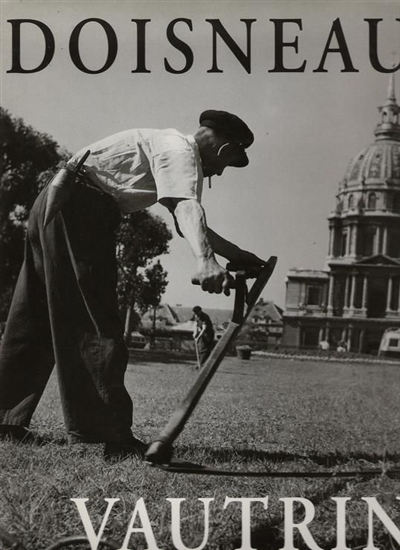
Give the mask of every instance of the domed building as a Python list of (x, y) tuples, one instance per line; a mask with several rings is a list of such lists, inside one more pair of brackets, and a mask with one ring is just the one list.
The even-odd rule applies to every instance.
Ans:
[(399, 116), (400, 110), (395, 95), (393, 72), (390, 77), (387, 100), (380, 108), (380, 121), (375, 130), (375, 142), (362, 150), (352, 159), (340, 184), (335, 209), (329, 216), (329, 246), (325, 270), (317, 271), (292, 269), (288, 273), (284, 321), (283, 346), (299, 348), (317, 347), (321, 341), (328, 341), (334, 348), (341, 341), (346, 344), (347, 350), (373, 353), (377, 351), (383, 332), (390, 327), (400, 327), (400, 123)]

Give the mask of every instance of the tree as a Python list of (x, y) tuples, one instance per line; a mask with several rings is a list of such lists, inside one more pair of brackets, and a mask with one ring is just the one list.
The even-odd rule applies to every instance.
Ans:
[(42, 189), (52, 172), (62, 160), (67, 158), (68, 152), (60, 150), (59, 146), (51, 137), (44, 133), (37, 132), (30, 126), (25, 125), (22, 119), (13, 117), (4, 109), (0, 107), (0, 140), (1, 146), (0, 169), (0, 315), (0, 321), (5, 320), (23, 258), (24, 239), (29, 211), (38, 193)]
[(145, 278), (142, 291), (140, 298), (139, 306), (141, 311), (147, 311), (150, 306), (155, 308), (160, 304), (162, 296), (167, 286), (167, 273), (163, 268), (159, 260), (150, 267), (145, 270), (146, 280)]
[(162, 295), (165, 291), (167, 284), (167, 274), (164, 270), (159, 261), (156, 262), (156, 263), (145, 271), (146, 275), (146, 280), (144, 281), (143, 290), (140, 298), (142, 311), (147, 311), (150, 307), (153, 308), (153, 321), (150, 346), (154, 347), (156, 323), (156, 312), (161, 300)]
[(138, 324), (139, 317), (137, 310), (142, 313), (160, 303), (161, 297), (167, 285), (167, 274), (162, 267), (159, 261), (151, 266), (151, 261), (158, 256), (166, 253), (170, 250), (168, 244), (172, 236), (168, 227), (160, 217), (152, 215), (145, 210), (125, 216), (119, 228), (117, 236), (117, 259), (119, 267), (118, 292), (120, 308), (126, 311), (125, 336), (128, 337), (132, 325)]

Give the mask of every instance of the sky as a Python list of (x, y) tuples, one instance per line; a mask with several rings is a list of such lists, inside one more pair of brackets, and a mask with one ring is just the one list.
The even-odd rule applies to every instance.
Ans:
[[(247, 168), (227, 168), (222, 177), (213, 177), (211, 190), (205, 182), (202, 202), (209, 226), (226, 238), (263, 258), (278, 255), (278, 265), (262, 296), (284, 308), (286, 274), (291, 267), (323, 270), (328, 246), (328, 215), (334, 208), (339, 184), (351, 159), (362, 149), (374, 141), (374, 130), (379, 120), (378, 106), (383, 104), (387, 96), (389, 76), (372, 68), (369, 56), (369, 26), (365, 19), (382, 19), (378, 26), (378, 57), (382, 66), (389, 68), (400, 59), (400, 8), (400, 2), (370, 1), (214, 1), (192, 0), (171, 1), (45, 0), (1, 0), (1, 105), (38, 131), (46, 133), (72, 153), (108, 135), (130, 128), (176, 128), (184, 133), (195, 133), (201, 111), (212, 108), (230, 111), (244, 119), (255, 135), (255, 143), (247, 150), (250, 162)], [(196, 271), (196, 263), (187, 243), (174, 232), (169, 254), (160, 260), (168, 273), (169, 284), (162, 301), (173, 305), (200, 305), (206, 308), (232, 308), (232, 298), (204, 293), (189, 282)], [(91, 18), (101, 19), (111, 26), (117, 38), (118, 49), (115, 60), (106, 71), (98, 74), (87, 74), (79, 70), (71, 60), (69, 45), (70, 35), (80, 22)], [(32, 19), (45, 24), (54, 36), (55, 50), (52, 61), (40, 72), (25, 74), (12, 73), (12, 22), (16, 19)], [(84, 25), (80, 35), (79, 48), (82, 63), (92, 70), (103, 68), (108, 52), (105, 30), (97, 23), (91, 22)], [(25, 70), (37, 67), (44, 57), (44, 37), (37, 25), (24, 22), (21, 26), (21, 65)], [(328, 72), (315, 72), (321, 61), (333, 23), (339, 17), (352, 63), (357, 72), (345, 72), (342, 56), (336, 52), (328, 53), (324, 67)], [(213, 61), (212, 25), (207, 19), (218, 19), (239, 47), (251, 60), (250, 75), (221, 39), (216, 43), (219, 72), (210, 73)], [(193, 65), (186, 73), (172, 74), (165, 70), (164, 57), (177, 71), (185, 67), (185, 56), (167, 40), (167, 26), (175, 19), (191, 20), (176, 23), (175, 34), (193, 51)], [(297, 51), (289, 46), (282, 51), (285, 68), (298, 68), (305, 62), (304, 72), (274, 72), (277, 37), (275, 20), (301, 20), (284, 23), (283, 40), (288, 43), (297, 40)], [(137, 26), (131, 19), (146, 19), (146, 73), (133, 72), (137, 65)], [(173, 226), (169, 213), (159, 205), (150, 209)], [(251, 25), (251, 52), (247, 52), (245, 20), (254, 19)], [(396, 94), (400, 102), (400, 70), (395, 74)], [(333, 37), (330, 47), (338, 48)]]

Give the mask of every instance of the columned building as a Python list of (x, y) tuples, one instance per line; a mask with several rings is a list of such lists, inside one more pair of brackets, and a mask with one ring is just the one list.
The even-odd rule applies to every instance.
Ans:
[(399, 117), (400, 109), (395, 98), (394, 77), (391, 73), (387, 101), (379, 108), (380, 121), (375, 130), (375, 142), (358, 153), (350, 163), (338, 190), (336, 208), (329, 216), (329, 243), (325, 269), (320, 271), (290, 269), (287, 278), (287, 288), (284, 321), (283, 345), (293, 347), (316, 347), (322, 339), (327, 339), (333, 346), (343, 339), (351, 351), (375, 352), (385, 329), (391, 327), (400, 327), (400, 122)]

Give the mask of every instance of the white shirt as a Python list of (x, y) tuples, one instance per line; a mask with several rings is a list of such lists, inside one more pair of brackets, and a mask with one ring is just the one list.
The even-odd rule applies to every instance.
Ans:
[(174, 129), (157, 130), (153, 129), (132, 129), (115, 134), (96, 142), (81, 150), (72, 159), (77, 160), (89, 149), (91, 153), (84, 165), (85, 172), (100, 189), (113, 196), (122, 212), (127, 213), (137, 211), (152, 205), (163, 198), (172, 198), (195, 199), (201, 202), (203, 175), (198, 147), (192, 135), (184, 135)]

